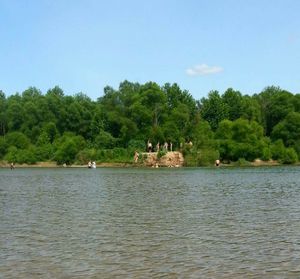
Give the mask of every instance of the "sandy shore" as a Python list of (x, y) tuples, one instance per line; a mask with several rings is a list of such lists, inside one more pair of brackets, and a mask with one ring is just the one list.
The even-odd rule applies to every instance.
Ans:
[[(25, 164), (15, 164), (16, 169), (17, 168), (65, 168), (63, 167), (70, 168), (87, 168), (87, 165), (78, 165), (76, 164), (64, 166), (62, 165), (57, 165), (56, 162), (39, 162), (33, 165)], [(128, 163), (114, 163), (109, 162), (105, 163), (97, 163), (97, 167), (146, 167), (148, 166), (142, 164)], [(258, 159), (252, 162), (249, 162), (249, 167), (254, 166), (252, 167), (274, 166), (278, 166), (283, 165), (276, 161), (272, 160), (268, 161), (263, 161)], [(6, 162), (2, 161), (0, 161), (0, 168), (10, 168), (10, 164)], [(221, 163), (220, 167), (237, 167), (236, 163), (232, 162), (231, 164), (223, 164)], [(298, 164), (295, 165), (299, 165), (299, 162)]]
[[(80, 165), (74, 164), (65, 166), (61, 165), (57, 165), (56, 162), (36, 162), (38, 163), (32, 165), (28, 164), (15, 164), (15, 168), (65, 168), (63, 167), (70, 168), (87, 168), (87, 165)], [(133, 166), (133, 164), (125, 163), (97, 163), (97, 167), (128, 167)], [(6, 162), (0, 162), (0, 168), (10, 168), (10, 164)]]

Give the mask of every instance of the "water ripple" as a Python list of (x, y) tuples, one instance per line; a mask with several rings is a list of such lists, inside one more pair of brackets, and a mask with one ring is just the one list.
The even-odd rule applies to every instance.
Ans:
[(100, 169), (95, 170), (81, 169), (17, 169), (13, 172), (0, 169), (0, 236), (0, 273), (3, 278), (215, 278), (300, 278), (300, 199), (299, 182), (300, 172), (297, 167), (278, 167), (280, 168), (202, 169)]

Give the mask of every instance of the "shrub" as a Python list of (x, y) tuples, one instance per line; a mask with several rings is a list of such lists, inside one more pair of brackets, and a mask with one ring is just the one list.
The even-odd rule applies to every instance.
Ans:
[(134, 139), (130, 140), (128, 144), (128, 148), (132, 150), (137, 150), (142, 151), (146, 149), (146, 145), (144, 141), (145, 140), (137, 140)]
[(45, 161), (53, 159), (55, 151), (55, 149), (53, 145), (51, 144), (45, 144), (41, 146), (37, 146), (35, 149), (35, 155), (38, 161)]
[(197, 161), (198, 166), (207, 166), (215, 164), (216, 158), (217, 160), (220, 156), (219, 151), (212, 149), (201, 149), (200, 152), (200, 156), (198, 156), (198, 163)]
[(91, 160), (93, 161), (97, 159), (97, 154), (96, 149), (92, 149), (94, 148), (90, 149), (86, 149), (79, 151), (77, 155), (76, 156), (76, 161), (81, 164), (85, 164), (89, 161)]
[(29, 147), (30, 141), (28, 137), (22, 133), (20, 132), (11, 132), (6, 135), (6, 141), (9, 146), (14, 146), (19, 149), (25, 149)]
[(216, 159), (218, 159), (220, 155), (218, 151), (213, 149), (201, 149), (199, 150), (192, 150), (189, 152), (185, 154), (185, 165), (190, 167), (203, 166), (207, 166), (212, 165), (214, 164)]
[(113, 137), (110, 133), (102, 130), (99, 134), (95, 139), (95, 146), (100, 149), (111, 148), (115, 146), (117, 139)]
[(157, 157), (158, 159), (162, 157), (168, 153), (164, 150), (159, 150), (157, 154)]
[(35, 155), (34, 149), (30, 148), (32, 149), (20, 150), (18, 150), (17, 154), (17, 158), (16, 162), (21, 164), (25, 163), (30, 164), (35, 164), (37, 161), (37, 159)]
[(284, 164), (293, 164), (297, 162), (298, 161), (298, 157), (296, 151), (292, 148), (286, 148), (284, 154), (282, 158), (280, 158), (280, 162)]
[(68, 164), (72, 164), (75, 160), (76, 155), (78, 151), (78, 150), (75, 143), (72, 139), (68, 139), (62, 144), (61, 144), (55, 153), (54, 158), (58, 164), (62, 164), (64, 163)]
[(96, 154), (96, 160), (102, 162), (116, 162), (123, 163), (132, 162), (133, 154), (129, 150), (122, 148), (116, 148), (112, 149), (102, 149), (97, 151)]
[(282, 140), (281, 139), (276, 141), (271, 145), (271, 151), (272, 157), (274, 160), (278, 160), (282, 159), (285, 155), (285, 147)]
[(18, 149), (14, 146), (12, 146), (8, 148), (8, 151), (4, 157), (5, 160), (9, 162), (15, 162), (17, 161), (17, 157)]
[(266, 161), (270, 160), (272, 156), (271, 151), (269, 147), (264, 147), (262, 153), (261, 159), (265, 161)]
[(248, 161), (244, 158), (240, 158), (236, 161), (235, 165), (238, 166), (242, 167), (245, 166), (250, 166), (251, 165), (249, 161)]

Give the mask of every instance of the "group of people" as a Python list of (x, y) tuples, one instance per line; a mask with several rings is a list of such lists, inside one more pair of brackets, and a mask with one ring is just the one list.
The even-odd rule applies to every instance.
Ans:
[(88, 164), (88, 168), (96, 168), (96, 163), (94, 160), (93, 162), (89, 161)]
[[(150, 140), (148, 140), (147, 145), (147, 152), (152, 152), (156, 151), (157, 152), (161, 150), (161, 147), (159, 141), (156, 145), (156, 148), (154, 149)], [(166, 151), (171, 151), (172, 153), (173, 149), (173, 145), (171, 141), (168, 145), (168, 141), (167, 143), (166, 141), (162, 147), (162, 150), (168, 152)]]

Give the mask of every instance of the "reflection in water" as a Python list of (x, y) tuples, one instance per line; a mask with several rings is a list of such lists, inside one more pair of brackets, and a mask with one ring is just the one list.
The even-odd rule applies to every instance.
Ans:
[(5, 278), (221, 278), (300, 278), (300, 204), (299, 181), (300, 171), (295, 167), (275, 168), (213, 169), (99, 169), (95, 170), (81, 169), (18, 169), (13, 173), (7, 170), (0, 170), (0, 231), (1, 235), (0, 258), (0, 274)]

